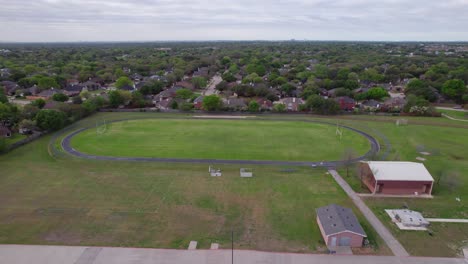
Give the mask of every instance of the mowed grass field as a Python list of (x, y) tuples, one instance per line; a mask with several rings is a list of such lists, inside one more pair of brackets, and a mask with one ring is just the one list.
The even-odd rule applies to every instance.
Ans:
[[(218, 165), (223, 171), (222, 177), (209, 177), (207, 164), (134, 163), (95, 161), (63, 157), (56, 159), (49, 156), (46, 148), (50, 138), (46, 137), (0, 157), (1, 174), (0, 179), (0, 243), (81, 245), (174, 248), (187, 248), (189, 241), (194, 240), (199, 241), (199, 248), (208, 249), (212, 242), (219, 242), (222, 248), (230, 248), (230, 234), (234, 231), (236, 248), (294, 252), (324, 252), (325, 248), (315, 221), (315, 208), (332, 203), (353, 207), (351, 201), (325, 171), (306, 167), (291, 168), (268, 166), (253, 166), (254, 178), (239, 178), (239, 166)], [(368, 253), (388, 253), (387, 249), (354, 207), (368, 233), (372, 243), (381, 247)]]
[(336, 126), (327, 124), (287, 121), (239, 120), (208, 120), (186, 119), (146, 119), (117, 122), (108, 124), (105, 133), (97, 134), (97, 129), (93, 128), (76, 135), (72, 140), (72, 147), (84, 153), (109, 156), (146, 157), (177, 158), (196, 158), (242, 160), (314, 161), (333, 160), (342, 159), (346, 150), (351, 148), (358, 154), (362, 155), (369, 150), (370, 144), (367, 139), (357, 133), (344, 129), (341, 140), (336, 134)]
[[(431, 224), (432, 237), (427, 232), (407, 231), (400, 231), (390, 220), (384, 209), (401, 208), (406, 205), (411, 209), (421, 212), (425, 217), (440, 218), (457, 218), (468, 219), (468, 126), (460, 121), (454, 121), (443, 118), (409, 118), (409, 126), (397, 126), (392, 122), (395, 118), (382, 118), (373, 118), (373, 121), (364, 120), (353, 123), (358, 127), (369, 132), (379, 139), (383, 148), (382, 153), (388, 152), (385, 160), (399, 160), (420, 162), (415, 157), (425, 157), (424, 163), (436, 181), (433, 192), (434, 199), (398, 198), (365, 198), (366, 202), (381, 220), (395, 235), (410, 253), (415, 255), (438, 256), (461, 256), (463, 247), (468, 247), (468, 224), (438, 223)], [(347, 178), (345, 169), (338, 170), (357, 192), (366, 192), (366, 189), (362, 189), (355, 169), (350, 169), (352, 176)], [(421, 155), (422, 150), (432, 154), (428, 156)], [(385, 141), (390, 144), (390, 150), (386, 145)], [(460, 198), (460, 203), (455, 198)]]
[[(65, 154), (53, 159), (47, 151), (48, 136), (0, 157), (0, 243), (54, 244), (186, 248), (190, 240), (197, 240), (204, 249), (212, 242), (220, 242), (222, 247), (230, 247), (230, 229), (235, 231), (235, 247), (242, 248), (296, 252), (323, 252), (324, 248), (315, 220), (315, 208), (330, 203), (336, 203), (353, 208), (374, 244), (381, 245), (375, 253), (390, 253), (342, 191), (324, 171), (310, 168), (288, 168), (269, 166), (254, 166), (255, 178), (242, 180), (238, 175), (239, 166), (221, 165), (223, 176), (219, 178), (208, 177), (207, 165), (96, 161), (74, 158)], [(468, 245), (468, 226), (461, 224), (432, 224), (433, 237), (424, 232), (404, 232), (397, 230), (383, 212), (384, 208), (400, 208), (405, 204), (429, 217), (467, 218), (468, 184), (468, 123), (440, 118), (409, 118), (409, 125), (397, 127), (394, 121), (399, 117), (344, 116), (329, 118), (306, 116), (268, 116), (263, 118), (280, 118), (330, 121), (352, 126), (375, 135), (383, 148), (377, 159), (415, 161), (421, 150), (432, 152), (425, 164), (434, 177), (444, 175), (434, 191), (435, 199), (366, 199), (365, 201), (382, 221), (396, 236), (411, 254), (431, 256), (460, 256), (462, 247)], [(127, 118), (186, 118), (191, 116), (145, 113), (101, 113), (79, 122), (76, 127), (94, 125), (96, 121)], [(341, 169), (342, 176), (357, 190), (361, 190), (355, 176), (346, 177)]]

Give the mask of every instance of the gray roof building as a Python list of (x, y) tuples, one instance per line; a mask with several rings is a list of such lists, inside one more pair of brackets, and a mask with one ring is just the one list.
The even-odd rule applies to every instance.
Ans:
[(345, 208), (335, 204), (334, 204), (316, 209), (317, 216), (319, 220), (323, 230), (327, 236), (344, 232), (348, 231), (365, 237), (367, 236), (360, 224), (358, 220), (350, 208)]

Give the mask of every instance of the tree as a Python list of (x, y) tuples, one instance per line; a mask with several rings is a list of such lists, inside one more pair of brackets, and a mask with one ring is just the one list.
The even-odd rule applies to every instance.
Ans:
[(463, 95), (467, 93), (467, 89), (464, 82), (462, 80), (458, 79), (453, 79), (445, 82), (442, 87), (442, 93), (448, 97), (449, 98), (454, 100), (458, 103), (462, 103), (463, 101)]
[(163, 89), (164, 87), (164, 83), (160, 81), (156, 81), (154, 82), (145, 84), (140, 90), (140, 91), (143, 95), (156, 94), (160, 93)]
[(8, 99), (4, 92), (3, 86), (2, 88), (0, 85), (0, 103), (7, 103), (8, 101)]
[(286, 106), (284, 104), (280, 103), (279, 104), (275, 104), (273, 108), (274, 111), (279, 112), (285, 112), (286, 110)]
[(109, 92), (109, 103), (111, 107), (117, 107), (125, 103), (125, 99), (124, 98), (119, 91), (114, 90)]
[(36, 117), (36, 121), (39, 128), (43, 130), (47, 130), (54, 131), (59, 129), (65, 126), (67, 118), (66, 114), (64, 112), (56, 110), (50, 110), (44, 109), (39, 111)]
[(204, 88), (206, 87), (207, 83), (206, 79), (203, 77), (196, 77), (192, 78), (192, 81), (191, 81), (195, 89), (199, 89)]
[(40, 109), (36, 106), (32, 104), (28, 104), (24, 106), (21, 112), (22, 118), (27, 119), (31, 119), (31, 120), (35, 118), (36, 114), (38, 113)]
[(68, 101), (69, 97), (66, 95), (62, 93), (57, 93), (52, 96), (52, 100), (60, 102), (63, 102)]
[(176, 91), (176, 98), (184, 99), (186, 99), (184, 100), (189, 99), (193, 96), (193, 92), (191, 90), (184, 88), (182, 89), (180, 89)]
[(129, 86), (133, 86), (133, 82), (126, 76), (123, 76), (119, 77), (115, 83), (115, 87), (119, 89), (120, 89), (125, 86), (127, 85)]
[(354, 160), (358, 155), (356, 154), (355, 150), (351, 148), (347, 148), (344, 153), (342, 159), (344, 163), (343, 164), (346, 169), (346, 176), (349, 177), (349, 169), (353, 166)]
[(23, 119), (18, 125), (19, 130), (20, 129), (32, 131), (33, 130), (36, 128), (36, 122), (32, 120), (27, 119)]
[(82, 98), (79, 96), (75, 96), (73, 97), (72, 98), (72, 103), (75, 104), (82, 104)]
[(427, 84), (427, 82), (417, 79), (412, 79), (408, 84), (405, 90), (406, 94), (412, 94), (417, 96), (422, 97), (429, 101), (433, 102), (437, 99), (437, 95), (433, 89)]
[(133, 106), (136, 107), (144, 107), (145, 105), (145, 101), (143, 95), (138, 91), (136, 91), (131, 94), (131, 101)]
[(228, 87), (227, 83), (226, 81), (222, 81), (218, 84), (217, 84), (215, 88), (217, 89), (215, 90), (222, 91), (223, 91), (227, 89)]
[(38, 107), (40, 109), (42, 109), (45, 105), (46, 104), (45, 100), (44, 100), (40, 98), (38, 99), (37, 99), (31, 102), (32, 105)]
[(41, 77), (38, 82), (38, 87), (43, 89), (58, 88), (59, 88), (59, 85), (54, 78), (50, 77)]
[(248, 108), (249, 112), (258, 112), (260, 107), (260, 106), (257, 101), (253, 100), (249, 102)]
[(382, 99), (385, 97), (388, 97), (388, 93), (384, 88), (380, 87), (374, 87), (367, 91), (366, 94), (367, 99), (381, 100)]
[(216, 95), (214, 95), (204, 96), (202, 104), (203, 108), (204, 109), (208, 111), (215, 111), (220, 109), (222, 104), (220, 97), (219, 97)]

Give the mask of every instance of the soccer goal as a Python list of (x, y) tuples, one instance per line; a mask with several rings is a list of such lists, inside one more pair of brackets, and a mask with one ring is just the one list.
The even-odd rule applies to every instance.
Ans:
[(104, 119), (100, 121), (96, 121), (96, 134), (100, 135), (106, 133), (108, 128), (108, 124), (107, 124), (105, 119)]
[(336, 126), (336, 135), (339, 136), (340, 141), (341, 140), (343, 135), (343, 131), (341, 126), (338, 124)]
[(399, 126), (408, 125), (408, 120), (406, 119), (397, 119), (396, 121), (396, 125)]

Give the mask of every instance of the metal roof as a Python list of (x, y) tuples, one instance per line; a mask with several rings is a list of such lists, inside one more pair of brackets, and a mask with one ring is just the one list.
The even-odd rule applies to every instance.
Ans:
[(368, 161), (364, 163), (368, 164), (376, 180), (399, 181), (435, 181), (431, 175), (424, 165), (425, 164), (414, 162), (403, 162), (381, 161)]
[(366, 234), (360, 224), (356, 217), (350, 208), (345, 208), (335, 204), (334, 204), (316, 209), (316, 212), (322, 227), (326, 235), (330, 235), (339, 233), (347, 231), (366, 237)]

